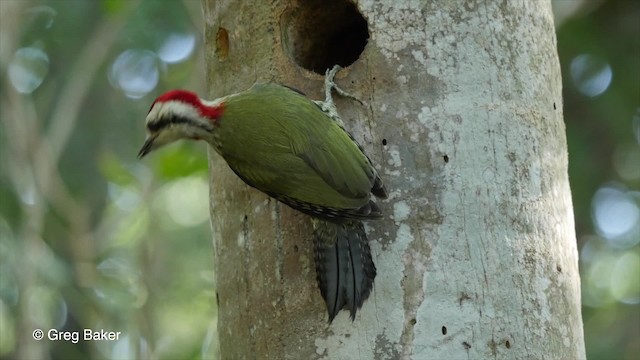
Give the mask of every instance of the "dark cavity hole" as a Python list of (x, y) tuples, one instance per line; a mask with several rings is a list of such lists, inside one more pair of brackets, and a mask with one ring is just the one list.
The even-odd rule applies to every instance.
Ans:
[(297, 2), (286, 10), (281, 17), (282, 41), (285, 53), (297, 64), (308, 70), (321, 74), (336, 64), (347, 67), (356, 61), (364, 49), (369, 37), (368, 26), (366, 21), (352, 2), (344, 0), (307, 0)]
[(511, 346), (510, 342), (507, 340), (505, 343), (506, 348), (508, 348), (508, 350)]
[(383, 139), (382, 142), (383, 146), (386, 146), (387, 144), (387, 139)]
[(449, 161), (449, 159), (448, 155), (445, 154), (443, 157), (445, 163), (448, 163)]
[(447, 334), (447, 330), (446, 326), (442, 326), (441, 330), (443, 335), (446, 335)]

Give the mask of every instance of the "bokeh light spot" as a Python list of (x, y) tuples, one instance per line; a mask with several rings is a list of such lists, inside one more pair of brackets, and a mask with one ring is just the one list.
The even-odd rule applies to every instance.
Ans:
[(209, 219), (208, 184), (202, 177), (194, 176), (179, 179), (164, 186), (161, 192), (162, 199), (164, 204), (163, 208), (174, 222), (182, 226), (192, 226), (201, 224)]
[(571, 61), (570, 68), (570, 74), (574, 83), (580, 92), (587, 96), (592, 97), (598, 96), (607, 90), (611, 82), (613, 73), (610, 65), (603, 60), (588, 54), (583, 54), (576, 57)]
[(616, 171), (622, 179), (629, 181), (640, 180), (640, 147), (630, 144), (621, 144), (616, 147), (613, 156), (613, 164)]
[(178, 63), (187, 59), (192, 54), (195, 47), (196, 39), (195, 34), (189, 34), (171, 33), (165, 40), (161, 47), (157, 52), (160, 59), (166, 63)]
[(65, 324), (67, 317), (67, 304), (60, 294), (55, 290), (51, 288), (43, 286), (39, 286), (31, 289), (27, 292), (28, 306), (28, 314), (31, 320), (36, 326), (52, 328), (60, 328)]
[(622, 237), (637, 228), (640, 217), (640, 210), (629, 193), (613, 187), (601, 187), (595, 194), (592, 203), (592, 214), (594, 222), (599, 233), (612, 245), (618, 248), (628, 248), (637, 244), (639, 239), (632, 237)]
[(612, 270), (616, 260), (614, 256), (607, 252), (601, 252), (585, 270), (582, 279), (583, 290), (582, 295), (583, 304), (588, 306), (597, 307), (602, 306), (613, 301), (609, 291), (610, 287)]
[(115, 205), (120, 209), (126, 212), (132, 212), (136, 210), (142, 200), (139, 194), (131, 189), (127, 187), (120, 186), (117, 184), (109, 182), (107, 187), (109, 196)]
[(142, 97), (153, 90), (158, 85), (160, 72), (158, 58), (155, 53), (147, 50), (140, 50), (130, 49), (121, 53), (112, 64), (109, 74), (109, 79), (112, 86), (121, 89), (127, 97), (137, 99)]
[(640, 304), (640, 255), (632, 252), (626, 252), (625, 254), (619, 257), (614, 266), (613, 269), (611, 281), (611, 293), (620, 302), (628, 304)]
[(16, 90), (21, 93), (26, 94), (30, 94), (38, 88), (43, 82), (49, 70), (49, 57), (43, 50), (33, 47), (26, 47), (17, 50), (9, 65), (8, 70), (9, 79)]

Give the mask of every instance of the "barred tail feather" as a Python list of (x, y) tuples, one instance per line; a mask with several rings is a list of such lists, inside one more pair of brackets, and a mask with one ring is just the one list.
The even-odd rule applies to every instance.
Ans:
[(376, 269), (372, 259), (369, 244), (361, 221), (350, 221), (339, 224), (317, 220), (314, 223), (314, 257), (316, 265), (317, 281), (326, 304), (330, 323), (341, 309), (349, 310), (351, 319), (354, 320), (356, 314), (370, 294), (376, 274)]

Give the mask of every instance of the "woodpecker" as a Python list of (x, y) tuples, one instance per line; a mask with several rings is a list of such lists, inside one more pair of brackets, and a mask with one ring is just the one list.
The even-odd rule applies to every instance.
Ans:
[(139, 159), (156, 149), (179, 139), (203, 140), (209, 143), (224, 160), (235, 174), (246, 183), (294, 209), (312, 217), (314, 258), (318, 285), (327, 308), (330, 324), (341, 309), (349, 310), (352, 321), (372, 290), (376, 272), (362, 220), (380, 219), (383, 213), (371, 197), (387, 198), (387, 192), (374, 166), (352, 135), (346, 131), (330, 95), (334, 89), (341, 95), (350, 96), (336, 86), (333, 79), (340, 67), (336, 66), (325, 74), (325, 101), (313, 101), (297, 90), (275, 83), (257, 83), (247, 90), (211, 101), (202, 100), (194, 93), (183, 90), (173, 90), (160, 95), (153, 103), (146, 118), (147, 137), (138, 155)]

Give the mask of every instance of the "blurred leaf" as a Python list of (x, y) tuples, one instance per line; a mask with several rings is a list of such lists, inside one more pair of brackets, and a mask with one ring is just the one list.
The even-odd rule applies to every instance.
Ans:
[(128, 1), (116, 0), (102, 0), (100, 4), (105, 13), (109, 15), (114, 15), (122, 11), (127, 5), (128, 7)]
[(101, 172), (107, 180), (123, 187), (134, 183), (136, 180), (129, 169), (125, 168), (124, 163), (111, 152), (107, 151), (102, 151), (98, 161), (98, 165)]
[(158, 170), (157, 174), (161, 175), (165, 180), (171, 180), (201, 173), (206, 172), (208, 167), (206, 151), (201, 148), (196, 149), (192, 144), (184, 143), (172, 145), (157, 151), (153, 162), (154, 168)]

